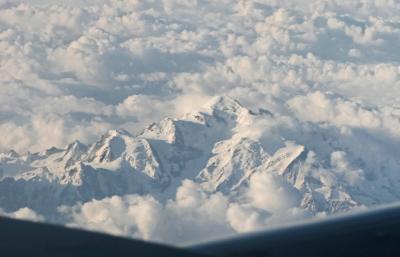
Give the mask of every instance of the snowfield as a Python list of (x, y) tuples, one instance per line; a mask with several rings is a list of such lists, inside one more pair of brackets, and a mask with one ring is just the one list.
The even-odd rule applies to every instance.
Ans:
[(322, 0), (318, 1), (230, 0), (211, 1), (201, 0), (86, 0), (60, 1), (50, 0), (14, 1), (0, 0), (0, 153), (0, 213), (11, 217), (56, 223), (178, 245), (255, 230), (299, 220), (400, 201), (400, 29), (400, 2), (393, 0)]

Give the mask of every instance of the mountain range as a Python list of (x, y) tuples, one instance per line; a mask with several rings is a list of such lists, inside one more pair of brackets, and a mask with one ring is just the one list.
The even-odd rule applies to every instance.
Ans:
[[(131, 134), (124, 130), (112, 130), (102, 135), (98, 141), (88, 145), (75, 141), (63, 148), (51, 148), (43, 152), (20, 155), (14, 151), (0, 154), (0, 208), (9, 212), (15, 211), (23, 207), (27, 207), (53, 220), (60, 205), (71, 206), (75, 204), (117, 195), (121, 196), (129, 194), (150, 195), (161, 201), (172, 199), (183, 180), (188, 179), (200, 184), (207, 192), (218, 192), (235, 199), (241, 199), (249, 186), (249, 182), (255, 174), (266, 173), (271, 174), (285, 186), (291, 189), (298, 198), (299, 207), (314, 213), (322, 212), (331, 213), (350, 209), (355, 207), (393, 201), (399, 196), (398, 181), (388, 176), (368, 176), (364, 171), (327, 161), (313, 149), (294, 141), (280, 138), (281, 144), (272, 151), (265, 146), (268, 142), (247, 135), (256, 121), (266, 121), (275, 118), (273, 114), (265, 110), (253, 111), (246, 108), (233, 99), (226, 97), (216, 97), (199, 110), (175, 119), (167, 118), (152, 124), (139, 133)], [(339, 139), (332, 137), (325, 140), (331, 148), (328, 152), (336, 152), (331, 159), (335, 156), (340, 159)]]

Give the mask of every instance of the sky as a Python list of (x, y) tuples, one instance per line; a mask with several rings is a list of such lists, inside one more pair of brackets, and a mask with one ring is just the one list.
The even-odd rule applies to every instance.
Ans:
[[(327, 133), (339, 133), (350, 150), (370, 162), (365, 166), (376, 167), (399, 151), (400, 129), (400, 2), (395, 0), (313, 0), (309, 1), (275, 0), (98, 0), (57, 1), (53, 0), (12, 1), (0, 0), (0, 152), (13, 149), (21, 153), (42, 151), (53, 146), (62, 147), (75, 140), (91, 143), (108, 130), (122, 128), (132, 133), (137, 133), (150, 123), (166, 117), (179, 117), (202, 106), (207, 100), (219, 95), (232, 97), (251, 110), (264, 109), (282, 118), (275, 125), (258, 123), (251, 132), (253, 137), (258, 127), (279, 129), (279, 135), (290, 135), (305, 145), (312, 135), (288, 131), (302, 124), (326, 128)], [(239, 231), (249, 231), (270, 222), (268, 210), (280, 211), (296, 204), (296, 192), (287, 187), (277, 178), (265, 175), (252, 180), (248, 195), (252, 199), (249, 207), (232, 203), (222, 194), (208, 195), (190, 181), (183, 182), (174, 199), (162, 204), (149, 196), (117, 196), (61, 209), (72, 220), (70, 225), (92, 227), (106, 226), (105, 230), (119, 234), (134, 234), (138, 237), (160, 241), (178, 241), (188, 235), (194, 240), (203, 238), (213, 230), (224, 235)], [(337, 151), (329, 155), (331, 166), (351, 184), (358, 180), (361, 164), (348, 162), (345, 151)], [(22, 209), (13, 216), (42, 220), (41, 216), (28, 209)], [(306, 215), (296, 208), (284, 214), (295, 217)], [(188, 217), (177, 225), (173, 222), (176, 217)], [(263, 194), (274, 195), (270, 200), (256, 197)], [(366, 142), (373, 147), (365, 149)], [(194, 211), (193, 206), (201, 206)]]

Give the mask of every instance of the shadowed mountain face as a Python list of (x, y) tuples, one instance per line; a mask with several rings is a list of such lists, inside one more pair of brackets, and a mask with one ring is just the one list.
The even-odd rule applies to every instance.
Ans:
[[(103, 135), (100, 140), (88, 146), (76, 141), (62, 149), (53, 148), (41, 153), (29, 154), (21, 156), (13, 151), (0, 155), (0, 165), (2, 172), (0, 183), (0, 207), (7, 212), (12, 212), (27, 206), (50, 220), (57, 220), (57, 208), (64, 205), (68, 206), (113, 196), (123, 196), (129, 194), (150, 195), (159, 201), (164, 202), (172, 198), (183, 180), (189, 179), (199, 184), (205, 192), (214, 193), (219, 192), (233, 199), (239, 199), (249, 195), (258, 185), (249, 186), (263, 180), (264, 175), (271, 177), (275, 181), (269, 190), (291, 195), (291, 204), (312, 213), (324, 212), (329, 213), (346, 210), (359, 206), (391, 201), (398, 193), (398, 187), (377, 188), (383, 179), (369, 179), (359, 170), (354, 171), (354, 175), (340, 173), (340, 164), (335, 164), (334, 160), (342, 157), (340, 152), (330, 157), (330, 164), (325, 160), (323, 155), (317, 155), (310, 149), (291, 141), (283, 141), (276, 151), (268, 152), (264, 146), (268, 146), (268, 142), (261, 135), (258, 139), (246, 136), (256, 122), (273, 122), (274, 116), (269, 113), (262, 112), (255, 114), (233, 99), (224, 97), (216, 97), (197, 112), (189, 113), (178, 119), (167, 118), (157, 123), (153, 123), (136, 136), (122, 130), (112, 130)], [(341, 141), (334, 137), (330, 137), (318, 147), (340, 147)], [(324, 137), (323, 131), (315, 131), (316, 137)], [(261, 184), (261, 188), (268, 188), (268, 184)]]

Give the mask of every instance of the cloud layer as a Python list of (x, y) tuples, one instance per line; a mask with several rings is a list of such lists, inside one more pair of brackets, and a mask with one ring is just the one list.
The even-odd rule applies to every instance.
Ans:
[[(398, 135), (396, 130), (398, 111), (394, 105), (398, 99), (399, 56), (396, 50), (399, 40), (399, 4), (393, 1), (314, 1), (306, 5), (295, 1), (264, 1), (258, 0), (230, 2), (175, 1), (171, 0), (159, 1), (70, 1), (63, 3), (47, 0), (28, 3), (16, 1), (2, 1), (0, 7), (1, 69), (0, 116), (1, 150), (36, 151), (52, 146), (63, 146), (75, 138), (89, 143), (99, 134), (112, 127), (122, 127), (133, 130), (161, 117), (185, 113), (191, 100), (181, 101), (177, 99), (197, 99), (217, 95), (228, 95), (238, 99), (244, 104), (256, 108), (263, 107), (278, 113), (286, 113), (294, 109), (294, 114), (300, 119), (313, 122), (331, 122), (338, 126), (352, 125), (382, 128)], [(310, 100), (314, 106), (306, 106), (314, 112), (299, 112)]]
[(88, 202), (71, 207), (64, 206), (59, 208), (59, 212), (70, 221), (69, 226), (80, 227), (97, 231), (104, 231), (110, 233), (177, 245), (185, 245), (196, 242), (220, 238), (237, 233), (258, 230), (273, 224), (278, 224), (284, 220), (285, 222), (309, 216), (306, 212), (296, 208), (296, 193), (292, 186), (284, 184), (266, 174), (252, 179), (247, 201), (243, 202), (232, 200), (221, 193), (208, 193), (200, 185), (186, 179), (178, 189), (175, 198), (163, 203), (150, 196), (128, 195), (122, 197), (118, 196)]

